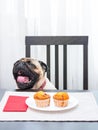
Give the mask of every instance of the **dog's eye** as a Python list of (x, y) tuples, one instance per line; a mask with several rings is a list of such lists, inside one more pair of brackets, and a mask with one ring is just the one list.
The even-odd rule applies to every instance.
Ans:
[(30, 62), (32, 61), (27, 61), (28, 64), (34, 69), (36, 69), (36, 66), (35, 65)]
[(27, 61), (28, 64), (31, 64), (31, 61)]
[(35, 65), (31, 63), (32, 64), (30, 64), (33, 69), (36, 69), (36, 66)]

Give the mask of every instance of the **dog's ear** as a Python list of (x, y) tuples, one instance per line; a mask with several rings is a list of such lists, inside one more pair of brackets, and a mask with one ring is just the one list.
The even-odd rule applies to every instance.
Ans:
[(48, 67), (43, 61), (39, 61), (40, 64), (45, 71), (46, 73), (48, 69)]

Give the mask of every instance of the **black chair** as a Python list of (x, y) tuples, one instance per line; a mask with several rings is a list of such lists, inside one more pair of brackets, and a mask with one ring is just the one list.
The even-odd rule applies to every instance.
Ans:
[[(50, 69), (51, 69), (50, 66), (50, 46), (53, 45), (55, 46), (55, 85), (57, 88), (58, 90), (59, 84), (59, 45), (62, 45), (63, 47), (63, 89), (67, 89), (67, 46), (70, 45), (70, 46), (73, 45), (83, 45), (83, 89), (86, 90), (88, 89), (88, 36), (27, 36), (25, 37), (26, 53), (26, 57), (30, 57), (31, 55), (31, 48), (29, 48), (33, 45), (44, 45), (46, 46), (47, 60), (47, 64)], [(47, 76), (50, 80), (50, 72), (47, 72)]]

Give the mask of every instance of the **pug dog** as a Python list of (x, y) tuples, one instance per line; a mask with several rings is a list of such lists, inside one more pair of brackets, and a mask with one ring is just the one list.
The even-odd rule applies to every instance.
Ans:
[(30, 89), (35, 89), (39, 90), (48, 89), (56, 89), (55, 87), (49, 80), (46, 76), (45, 74), (47, 71), (47, 66), (44, 62), (40, 61), (36, 60), (38, 59), (28, 58), (22, 58), (20, 59), (14, 63), (13, 68), (13, 75), (16, 82), (18, 88), (23, 90)]

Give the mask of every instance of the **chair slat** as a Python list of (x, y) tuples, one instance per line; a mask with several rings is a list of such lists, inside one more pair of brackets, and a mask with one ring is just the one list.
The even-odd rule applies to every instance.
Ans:
[(26, 45), (26, 57), (30, 57), (30, 49), (31, 51), (30, 45)]
[(84, 90), (88, 90), (88, 47), (85, 43), (83, 46), (83, 88)]
[(50, 80), (51, 71), (50, 68), (50, 45), (47, 45), (46, 48), (47, 60), (48, 71), (47, 72), (47, 76), (49, 79)]
[(59, 50), (58, 45), (55, 45), (55, 85), (58, 90), (59, 88)]
[(67, 45), (64, 45), (63, 48), (63, 89), (67, 89)]

